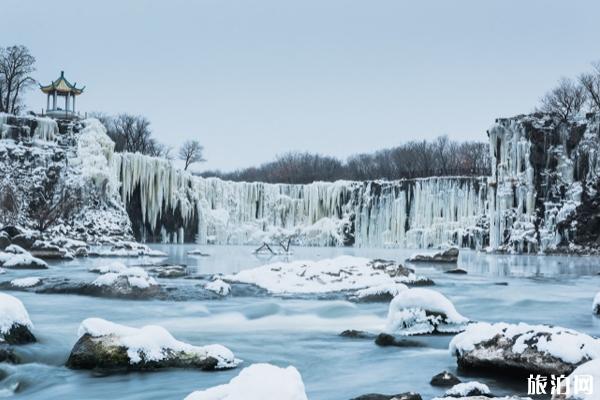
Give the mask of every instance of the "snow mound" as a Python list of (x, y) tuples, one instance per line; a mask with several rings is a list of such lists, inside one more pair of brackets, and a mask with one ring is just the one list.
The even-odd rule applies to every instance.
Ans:
[(380, 260), (372, 260), (365, 258), (349, 256), (341, 256), (336, 258), (311, 261), (278, 262), (242, 271), (232, 275), (227, 275), (223, 278), (228, 281), (251, 284), (261, 287), (272, 293), (277, 294), (325, 293), (356, 290), (385, 285), (389, 287), (399, 283), (408, 283), (415, 282), (421, 279), (412, 272), (408, 272), (406, 276), (396, 272), (397, 269), (407, 270), (400, 266), (393, 267), (387, 262), (383, 265)]
[[(496, 337), (501, 338), (495, 342), (502, 343), (512, 346), (508, 349), (512, 352), (514, 356), (525, 355), (526, 351), (532, 350), (543, 353), (569, 364), (579, 364), (588, 360), (600, 358), (600, 340), (587, 335), (567, 328), (542, 325), (530, 325), (523, 323), (518, 324), (498, 323), (493, 324), (487, 323), (476, 323), (468, 326), (465, 331), (452, 339), (449, 346), (451, 353), (459, 356), (475, 350), (482, 344)], [(495, 355), (484, 353), (484, 357)]]
[(103, 274), (110, 273), (118, 273), (123, 271), (128, 268), (122, 263), (118, 261), (114, 261), (107, 264), (100, 265), (89, 268), (90, 273), (91, 272)]
[[(600, 391), (598, 384), (600, 381), (600, 358), (595, 360), (589, 361), (581, 365), (572, 372), (568, 377), (569, 391), (572, 395), (565, 397), (569, 400), (600, 400)], [(592, 393), (583, 393), (579, 389), (577, 395), (574, 394), (574, 390), (577, 386), (577, 382), (581, 379), (582, 376), (591, 376), (593, 383)], [(565, 389), (560, 392), (565, 394)]]
[[(4, 268), (23, 269), (47, 269), (48, 267), (47, 263), (40, 259), (35, 257), (28, 253), (21, 253), (19, 254), (15, 254), (10, 257), (6, 258), (2, 265)], [(6, 257), (2, 257), (3, 259)]]
[(7, 334), (15, 324), (22, 325), (32, 329), (33, 325), (23, 304), (19, 299), (10, 295), (0, 292), (0, 334)]
[(206, 284), (205, 284), (204, 288), (222, 296), (227, 296), (231, 291), (231, 286), (227, 283), (220, 279), (216, 279)]
[(119, 270), (119, 272), (110, 272), (103, 274), (94, 280), (91, 284), (98, 286), (112, 286), (116, 284), (119, 279), (125, 277), (127, 280), (130, 286), (143, 289), (158, 285), (157, 281), (153, 278), (149, 276), (147, 272), (141, 267), (130, 267)]
[(308, 400), (300, 373), (293, 365), (286, 368), (281, 368), (273, 365), (260, 363), (262, 364), (254, 364), (242, 370), (239, 375), (233, 378), (229, 383), (213, 387), (206, 390), (193, 392), (184, 399), (186, 400)]
[(90, 318), (83, 321), (77, 331), (80, 338), (87, 334), (93, 337), (111, 337), (111, 344), (125, 347), (131, 364), (152, 361), (160, 361), (170, 356), (175, 352), (182, 352), (203, 357), (212, 357), (218, 360), (217, 369), (230, 368), (237, 366), (241, 361), (235, 358), (232, 352), (224, 346), (216, 344), (204, 346), (196, 346), (176, 340), (165, 328), (155, 325), (148, 325), (141, 328), (135, 328), (115, 323), (99, 318)]
[(454, 386), (445, 392), (444, 397), (460, 397), (475, 396), (488, 395), (491, 393), (489, 387), (486, 385), (476, 381), (471, 382), (461, 383)]
[(37, 277), (28, 277), (24, 278), (21, 278), (10, 281), (10, 285), (16, 287), (23, 288), (27, 288), (36, 286), (40, 284), (41, 282), (41, 278)]
[(396, 297), (401, 291), (409, 289), (408, 287), (401, 283), (396, 283), (392, 284), (383, 284), (374, 286), (359, 290), (355, 292), (351, 299), (356, 300), (364, 300), (376, 298), (380, 298), (384, 296), (391, 296), (391, 298)]
[(386, 331), (391, 333), (412, 334), (425, 334), (435, 332), (459, 332), (465, 329), (465, 325), (470, 321), (465, 317), (458, 313), (453, 304), (445, 296), (440, 293), (430, 289), (418, 288), (414, 288), (402, 291), (392, 300), (389, 306)]

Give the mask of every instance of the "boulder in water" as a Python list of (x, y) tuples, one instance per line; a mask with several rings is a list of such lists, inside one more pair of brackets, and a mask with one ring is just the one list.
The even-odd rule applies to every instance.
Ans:
[(154, 278), (150, 277), (145, 270), (140, 267), (131, 267), (122, 269), (118, 272), (109, 272), (101, 275), (90, 284), (85, 285), (81, 287), (82, 292), (86, 294), (104, 297), (114, 297), (139, 299), (150, 298), (156, 296), (160, 293), (160, 287)]
[(33, 325), (23, 304), (20, 300), (13, 296), (4, 293), (0, 293), (0, 342), (4, 342), (10, 344), (22, 344), (31, 343), (37, 341), (31, 331)]
[(542, 325), (515, 324), (499, 323), (494, 324), (484, 323), (470, 324), (464, 332), (454, 337), (450, 344), (450, 350), (457, 358), (457, 363), (461, 368), (479, 371), (484, 370), (513, 375), (527, 375), (531, 374), (552, 375), (567, 375), (580, 365), (592, 359), (600, 358), (600, 340), (579, 332), (565, 328)]
[(392, 335), (384, 333), (380, 333), (375, 339), (375, 344), (382, 347), (392, 346), (397, 347), (420, 347), (424, 346), (422, 343), (417, 341), (404, 339), (399, 339)]
[(176, 340), (167, 330), (159, 326), (150, 325), (139, 328), (130, 327), (97, 318), (91, 318), (83, 321), (78, 331), (79, 337), (70, 354), (66, 364), (71, 369), (96, 369), (110, 371), (150, 370), (165, 368), (195, 368), (205, 370), (209, 370), (233, 368), (241, 361), (236, 359), (230, 350), (220, 345), (196, 346)]
[(451, 333), (463, 331), (470, 320), (458, 313), (454, 306), (445, 296), (440, 293), (430, 289), (420, 288), (412, 288), (400, 292), (391, 302), (389, 306), (388, 317), (386, 329), (386, 333), (397, 333), (407, 335), (437, 333)]
[(340, 336), (343, 337), (354, 339), (372, 339), (376, 336), (372, 334), (364, 331), (355, 330), (351, 329), (352, 330), (346, 330), (340, 333)]
[(432, 377), (430, 383), (432, 386), (445, 387), (451, 387), (460, 383), (461, 383), (460, 379), (453, 374), (447, 371), (444, 371)]
[(595, 297), (593, 303), (593, 313), (600, 316), (600, 291)]
[(479, 382), (473, 381), (474, 382), (460, 383), (455, 385), (451, 388), (445, 392), (444, 397), (446, 398), (450, 397), (455, 398), (463, 398), (481, 396), (488, 397), (492, 397), (490, 390), (488, 386)]
[(433, 254), (416, 254), (412, 256), (407, 260), (410, 262), (416, 262), (439, 263), (457, 263), (459, 255), (459, 249), (456, 247), (452, 247), (445, 250), (437, 252)]

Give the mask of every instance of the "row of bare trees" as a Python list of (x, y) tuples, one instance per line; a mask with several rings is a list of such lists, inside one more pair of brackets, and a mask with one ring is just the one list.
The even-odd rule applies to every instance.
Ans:
[(14, 114), (20, 113), (24, 107), (22, 99), (23, 93), (36, 82), (31, 75), (35, 70), (35, 58), (31, 55), (26, 47), (21, 45), (16, 45), (7, 47), (0, 47), (0, 112), (4, 112)]
[(489, 174), (490, 167), (489, 148), (486, 142), (458, 142), (450, 140), (447, 136), (442, 136), (433, 141), (413, 141), (400, 146), (371, 153), (359, 154), (349, 157), (345, 162), (333, 157), (315, 154), (292, 152), (278, 156), (276, 160), (259, 166), (226, 173), (218, 171), (208, 171), (200, 174), (205, 177), (215, 176), (224, 179), (238, 181), (260, 181), (274, 183), (291, 183), (302, 184), (317, 181), (332, 181), (341, 179), (356, 180), (387, 179), (391, 180), (396, 179), (456, 175), (473, 176)]
[(560, 117), (563, 122), (567, 122), (585, 110), (592, 112), (600, 112), (600, 61), (592, 64), (592, 71), (582, 74), (575, 80), (567, 78), (561, 78), (557, 86), (546, 94), (541, 100), (541, 104), (540, 111), (552, 113)]

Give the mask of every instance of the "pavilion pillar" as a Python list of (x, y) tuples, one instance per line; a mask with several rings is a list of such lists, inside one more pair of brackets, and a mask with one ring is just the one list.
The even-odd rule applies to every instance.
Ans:
[(57, 95), (55, 90), (53, 93), (53, 110), (56, 110), (57, 103), (56, 105), (57, 99)]
[(47, 97), (47, 101), (46, 112), (47, 112), (50, 106), (50, 95), (48, 92)]
[(73, 95), (72, 100), (72, 110), (74, 114), (76, 111), (75, 107), (76, 103), (75, 101), (76, 99), (76, 95)]
[(65, 96), (65, 113), (68, 113), (68, 106), (69, 94), (68, 92)]

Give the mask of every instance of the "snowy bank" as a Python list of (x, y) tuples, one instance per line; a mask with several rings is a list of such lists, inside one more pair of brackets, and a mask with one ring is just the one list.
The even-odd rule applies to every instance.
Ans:
[(7, 294), (0, 292), (0, 342), (6, 342), (12, 344), (20, 344), (34, 342), (35, 338), (31, 332), (33, 326), (26, 309), (21, 301), (17, 298)]
[(450, 343), (450, 352), (457, 357), (458, 365), (463, 368), (480, 370), (486, 369), (516, 373), (535, 373), (549, 375), (554, 374), (558, 375), (571, 373), (575, 368), (589, 360), (600, 357), (600, 340), (579, 332), (567, 328), (539, 325), (496, 323), (497, 324), (479, 323), (468, 326), (464, 332), (454, 337)]
[(430, 289), (418, 288), (403, 290), (392, 300), (389, 306), (386, 331), (390, 333), (398, 333), (410, 335), (415, 334), (442, 333), (459, 332), (465, 329), (465, 325), (470, 321), (465, 317), (458, 313), (453, 304), (445, 296), (440, 293)]
[(220, 345), (195, 346), (176, 340), (167, 330), (160, 326), (152, 325), (136, 328), (118, 324), (98, 318), (90, 318), (83, 321), (78, 330), (79, 339), (73, 348), (67, 362), (68, 367), (76, 369), (138, 370), (174, 367), (181, 368), (197, 368), (208, 370), (232, 368), (238, 365), (240, 361), (236, 359), (231, 351), (225, 347)]
[(213, 387), (206, 390), (193, 392), (184, 399), (186, 400), (308, 400), (301, 376), (297, 369), (292, 366), (286, 368), (282, 368), (268, 364), (254, 364), (243, 369), (238, 376), (234, 377), (229, 383)]
[(252, 284), (265, 289), (275, 294), (329, 293), (333, 292), (354, 291), (362, 289), (386, 286), (391, 287), (399, 283), (408, 284), (417, 284), (431, 281), (415, 275), (413, 271), (393, 262), (382, 260), (371, 260), (366, 258), (347, 256), (341, 256), (336, 258), (313, 261), (306, 261), (280, 262), (242, 271), (236, 274), (223, 276), (225, 281)]

